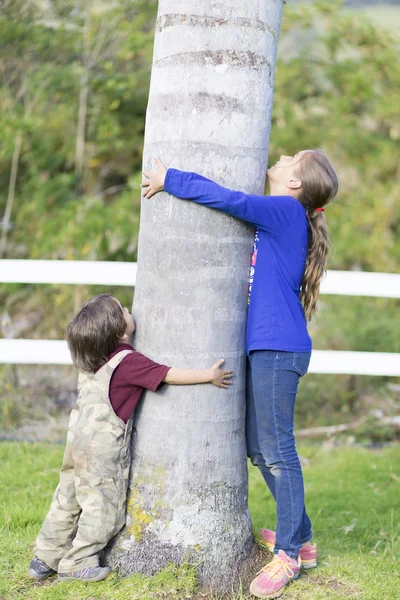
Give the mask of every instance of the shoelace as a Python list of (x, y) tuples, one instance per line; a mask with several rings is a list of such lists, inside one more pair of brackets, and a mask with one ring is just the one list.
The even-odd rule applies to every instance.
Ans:
[(293, 571), (285, 560), (281, 558), (276, 556), (273, 560), (260, 570), (259, 574), (263, 573), (267, 573), (272, 580), (276, 582), (280, 580), (285, 573), (289, 579), (295, 575)]

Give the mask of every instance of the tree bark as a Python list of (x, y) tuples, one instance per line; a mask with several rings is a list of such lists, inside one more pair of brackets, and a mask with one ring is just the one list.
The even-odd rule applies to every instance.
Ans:
[[(137, 412), (133, 443), (133, 461), (126, 527), (113, 546), (109, 559), (122, 574), (137, 572), (152, 574), (169, 563), (198, 562), (200, 581), (218, 590), (229, 589), (254, 545), (247, 502), (247, 470), (245, 440), (245, 330), (247, 306), (247, 285), (254, 232), (252, 227), (226, 215), (162, 193), (142, 202), (134, 312), (137, 322), (135, 348), (161, 363), (178, 367), (205, 368), (224, 357), (226, 367), (234, 369), (234, 383), (228, 391), (209, 386), (165, 386), (156, 394), (148, 392)], [(156, 29), (153, 67), (146, 121), (144, 169), (153, 168), (152, 157), (159, 156), (168, 166), (196, 171), (224, 185), (262, 195), (265, 181), (277, 44), (283, 1), (229, 0), (216, 2), (212, 0), (160, 0)]]
[(15, 192), (21, 148), (22, 144), (22, 133), (18, 132), (16, 136), (12, 161), (7, 200), (4, 216), (2, 221), (0, 245), (0, 259), (6, 255), (8, 227), (9, 228), (13, 205), (15, 196)]
[(79, 101), (78, 118), (76, 138), (75, 161), (75, 169), (78, 177), (81, 178), (84, 172), (85, 152), (85, 134), (87, 110), (87, 106), (89, 87), (89, 82), (88, 73), (85, 66), (81, 75), (80, 82)]
[(88, 98), (89, 92), (89, 73), (88, 64), (90, 52), (89, 47), (90, 15), (87, 9), (84, 14), (83, 37), (82, 64), (82, 72), (80, 78), (78, 118), (76, 134), (75, 157), (75, 170), (80, 184), (84, 172), (85, 164), (85, 140)]

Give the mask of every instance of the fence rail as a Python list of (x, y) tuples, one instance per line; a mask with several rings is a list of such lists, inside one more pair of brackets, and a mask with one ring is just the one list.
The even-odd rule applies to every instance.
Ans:
[[(137, 264), (130, 262), (84, 261), (54, 260), (16, 260), (2, 259), (0, 263), (0, 282), (6, 283), (73, 284), (125, 286), (131, 287), (135, 286)], [(400, 298), (400, 274), (351, 271), (335, 271), (329, 270), (321, 285), (321, 293), (333, 295), (348, 295), (377, 297)]]
[(2, 259), (0, 263), (0, 282), (7, 283), (52, 284), (76, 284), (95, 285), (126, 286), (133, 287), (135, 283), (137, 267), (136, 263), (130, 262), (92, 261), (48, 260), (16, 260)]
[[(134, 287), (136, 278), (136, 263), (91, 261), (35, 260), (7, 260), (0, 260), (0, 282), (7, 283), (52, 284), (74, 284), (120, 286)], [(310, 372), (319, 373), (373, 375), (378, 376), (400, 376), (400, 354), (390, 353), (330, 351), (314, 350), (310, 366)], [(321, 294), (396, 298), (400, 298), (400, 274), (336, 271), (329, 271), (321, 286)], [(54, 340), (0, 339), (0, 364), (52, 364), (65, 365), (72, 364), (66, 341)]]
[[(400, 354), (389, 353), (334, 351), (313, 350), (309, 372), (315, 373), (348, 374), (386, 376), (400, 376)], [(59, 340), (34, 340), (24, 339), (8, 340), (0, 339), (0, 363), (9, 364), (46, 364), (71, 365), (72, 363), (67, 343)]]

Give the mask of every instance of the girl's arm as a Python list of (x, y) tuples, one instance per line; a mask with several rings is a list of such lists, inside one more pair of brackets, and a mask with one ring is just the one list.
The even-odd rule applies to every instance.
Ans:
[(168, 384), (183, 385), (207, 383), (212, 383), (218, 387), (227, 388), (231, 383), (232, 371), (224, 370), (220, 368), (224, 361), (221, 359), (209, 369), (195, 369), (171, 368), (164, 377), (163, 381)]
[(235, 217), (248, 222), (267, 231), (271, 234), (279, 234), (291, 224), (301, 206), (295, 199), (289, 196), (259, 196), (231, 190), (223, 187), (208, 179), (198, 174), (174, 169), (166, 170), (161, 161), (157, 160), (158, 170), (144, 173), (148, 180), (142, 184), (145, 189), (144, 195), (149, 198), (155, 193), (163, 189), (169, 193), (179, 198), (190, 199), (197, 203), (221, 210)]

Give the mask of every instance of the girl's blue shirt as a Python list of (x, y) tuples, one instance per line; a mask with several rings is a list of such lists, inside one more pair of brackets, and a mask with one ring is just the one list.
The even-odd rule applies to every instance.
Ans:
[(179, 198), (190, 199), (200, 204), (223, 211), (232, 216), (253, 224), (256, 229), (250, 276), (246, 347), (247, 354), (254, 350), (277, 350), (295, 352), (310, 352), (312, 346), (302, 305), (299, 299), (300, 290), (308, 251), (308, 224), (305, 210), (301, 203), (291, 196), (259, 196), (227, 189), (204, 177), (194, 173), (168, 169), (164, 185), (165, 191)]

